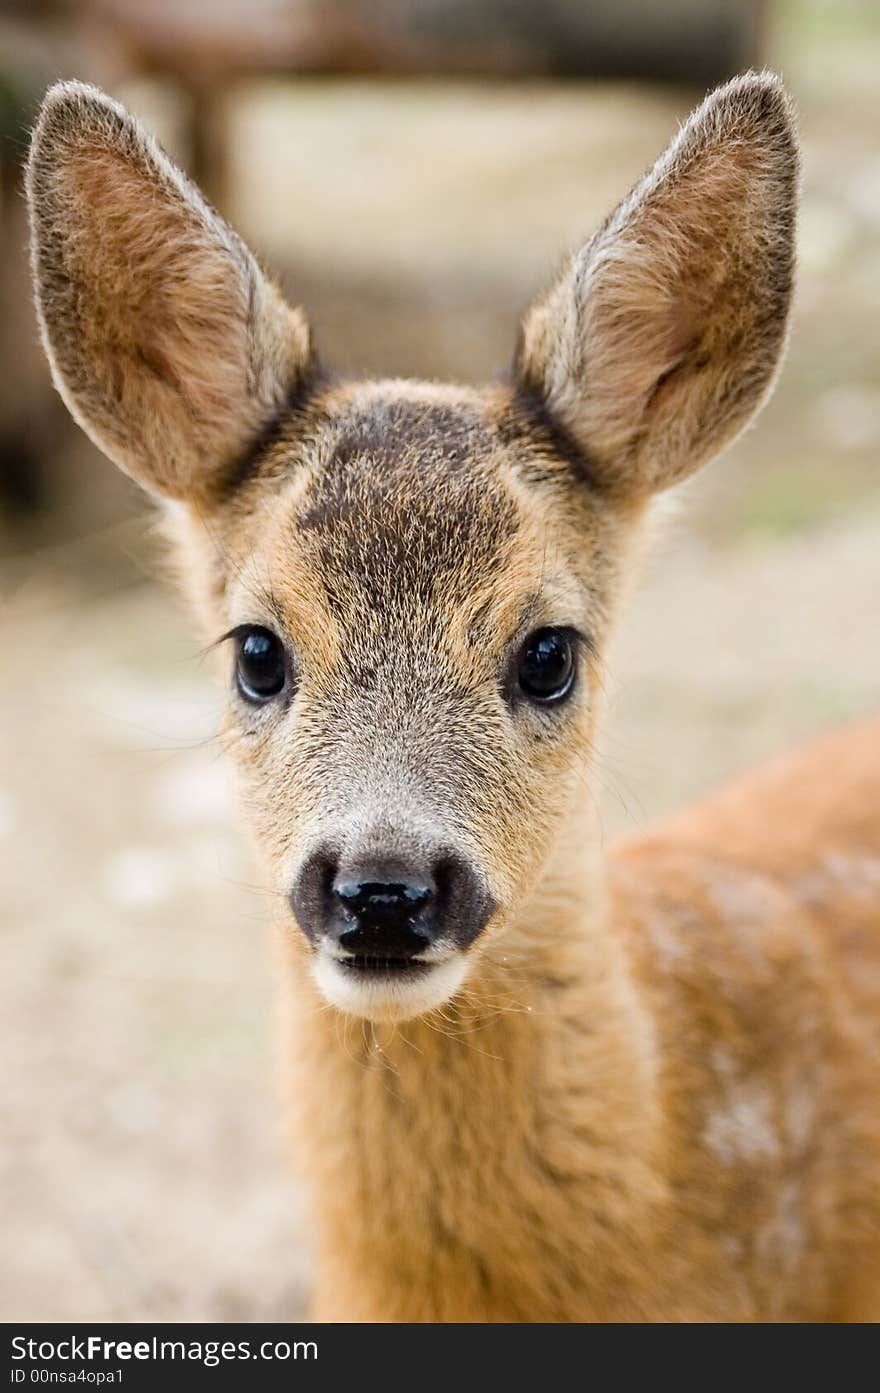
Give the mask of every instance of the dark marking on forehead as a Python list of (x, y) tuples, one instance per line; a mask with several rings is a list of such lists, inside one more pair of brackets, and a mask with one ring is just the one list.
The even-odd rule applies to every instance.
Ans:
[(441, 594), (446, 605), (472, 591), (475, 581), (503, 559), (517, 528), (516, 506), (497, 469), (499, 439), (474, 406), (392, 399), (351, 408), (334, 421), (322, 452), (326, 460), (303, 499), (295, 526), (317, 553), (323, 582), (350, 602), (352, 585), (368, 594), (371, 604), (385, 610), (427, 602)]
[(335, 461), (343, 465), (368, 452), (376, 462), (406, 453), (418, 452), (423, 466), (454, 470), (466, 467), (479, 452), (486, 453), (492, 445), (489, 431), (474, 409), (466, 406), (456, 408), (451, 405), (400, 400), (373, 404), (342, 423), (334, 450)]

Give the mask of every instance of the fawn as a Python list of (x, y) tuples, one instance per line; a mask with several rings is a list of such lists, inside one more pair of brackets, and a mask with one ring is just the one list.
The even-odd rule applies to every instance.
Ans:
[(719, 452), (748, 422), (771, 390), (785, 344), (791, 290), (798, 158), (789, 101), (775, 76), (748, 73), (711, 94), (644, 178), (526, 315), (510, 375), (482, 391), (407, 381), (338, 381), (320, 367), (304, 312), (289, 307), (254, 258), (138, 123), (102, 92), (71, 81), (50, 89), (34, 132), (27, 183), (38, 316), (55, 383), (75, 418), (111, 459), (162, 500), (189, 588), (212, 637), (224, 630), (232, 657), (224, 731), (279, 904), (291, 1105), (316, 1234), (316, 1316), (361, 1321), (855, 1320), (880, 1317), (880, 725), (852, 728), (767, 767), (645, 835), (603, 853), (589, 791), (607, 641), (656, 496)]

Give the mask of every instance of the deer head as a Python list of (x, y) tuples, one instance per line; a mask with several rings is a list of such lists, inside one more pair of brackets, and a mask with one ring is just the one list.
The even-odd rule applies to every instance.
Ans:
[(251, 254), (131, 115), (94, 88), (63, 82), (48, 93), (33, 139), (28, 178), (37, 309), (55, 384), (78, 422), (107, 455), (164, 503), (213, 632), (226, 634), (230, 656), (225, 738), (242, 774), (246, 801), (301, 956), (328, 1002), (353, 1014), (389, 1021), (427, 1012), (448, 1000), (525, 913), (539, 922), (541, 874), (581, 793), (584, 762), (594, 740), (602, 658), (635, 538), (651, 499), (716, 454), (740, 432), (770, 392), (785, 343), (792, 277), (797, 155), (787, 100), (775, 77), (747, 74), (710, 95), (671, 146), (526, 315), (509, 377), (481, 391), (404, 381), (337, 382), (317, 362), (304, 312), (290, 308)]

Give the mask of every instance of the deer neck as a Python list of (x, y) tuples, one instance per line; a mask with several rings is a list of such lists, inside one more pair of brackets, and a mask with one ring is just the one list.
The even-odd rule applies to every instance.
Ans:
[[(651, 1201), (658, 1129), (653, 1045), (647, 1019), (608, 916), (598, 844), (585, 815), (571, 826), (524, 910), (494, 951), (488, 946), (460, 998), (432, 1018), (386, 1028), (349, 1020), (318, 1005), (296, 965), (290, 1022), (292, 1081), (299, 1149), (317, 1223), (325, 1290), (350, 1281), (351, 1250), (360, 1248), (371, 1271), (385, 1270), (384, 1302), (395, 1300), (399, 1319), (469, 1319), (459, 1301), (491, 1318), (499, 1310), (498, 1274), (528, 1269), (539, 1283), (551, 1279), (554, 1245), (570, 1246), (573, 1224), (594, 1258), (608, 1245), (609, 1221)], [(363, 1319), (390, 1318), (345, 1286), (349, 1310), (363, 1307)], [(424, 1260), (426, 1247), (455, 1266), (441, 1278)], [(546, 1302), (537, 1289), (530, 1298), (520, 1276), (516, 1301)], [(560, 1294), (551, 1309), (560, 1317), (565, 1305)], [(335, 1271), (334, 1253), (346, 1254)]]

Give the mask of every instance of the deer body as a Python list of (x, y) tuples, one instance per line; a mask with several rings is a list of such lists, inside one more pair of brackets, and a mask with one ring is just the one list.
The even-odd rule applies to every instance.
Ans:
[(321, 1319), (448, 1321), (863, 1319), (880, 1315), (880, 1092), (877, 1088), (880, 932), (880, 732), (876, 725), (836, 735), (604, 856), (590, 796), (607, 645), (656, 495), (685, 477), (741, 431), (771, 390), (785, 341), (792, 278), (797, 152), (788, 101), (774, 77), (750, 74), (711, 94), (663, 156), (525, 317), (510, 378), (481, 391), (405, 381), (339, 383), (320, 367), (303, 312), (289, 308), (245, 247), (134, 120), (94, 88), (62, 83), (48, 95), (33, 140), (28, 178), (38, 315), (55, 382), (76, 418), (114, 461), (161, 498), (197, 611), (233, 650), (224, 732), (278, 905), (287, 998), (285, 1041), (299, 1162), (310, 1191), (317, 1250), (316, 1310)]

